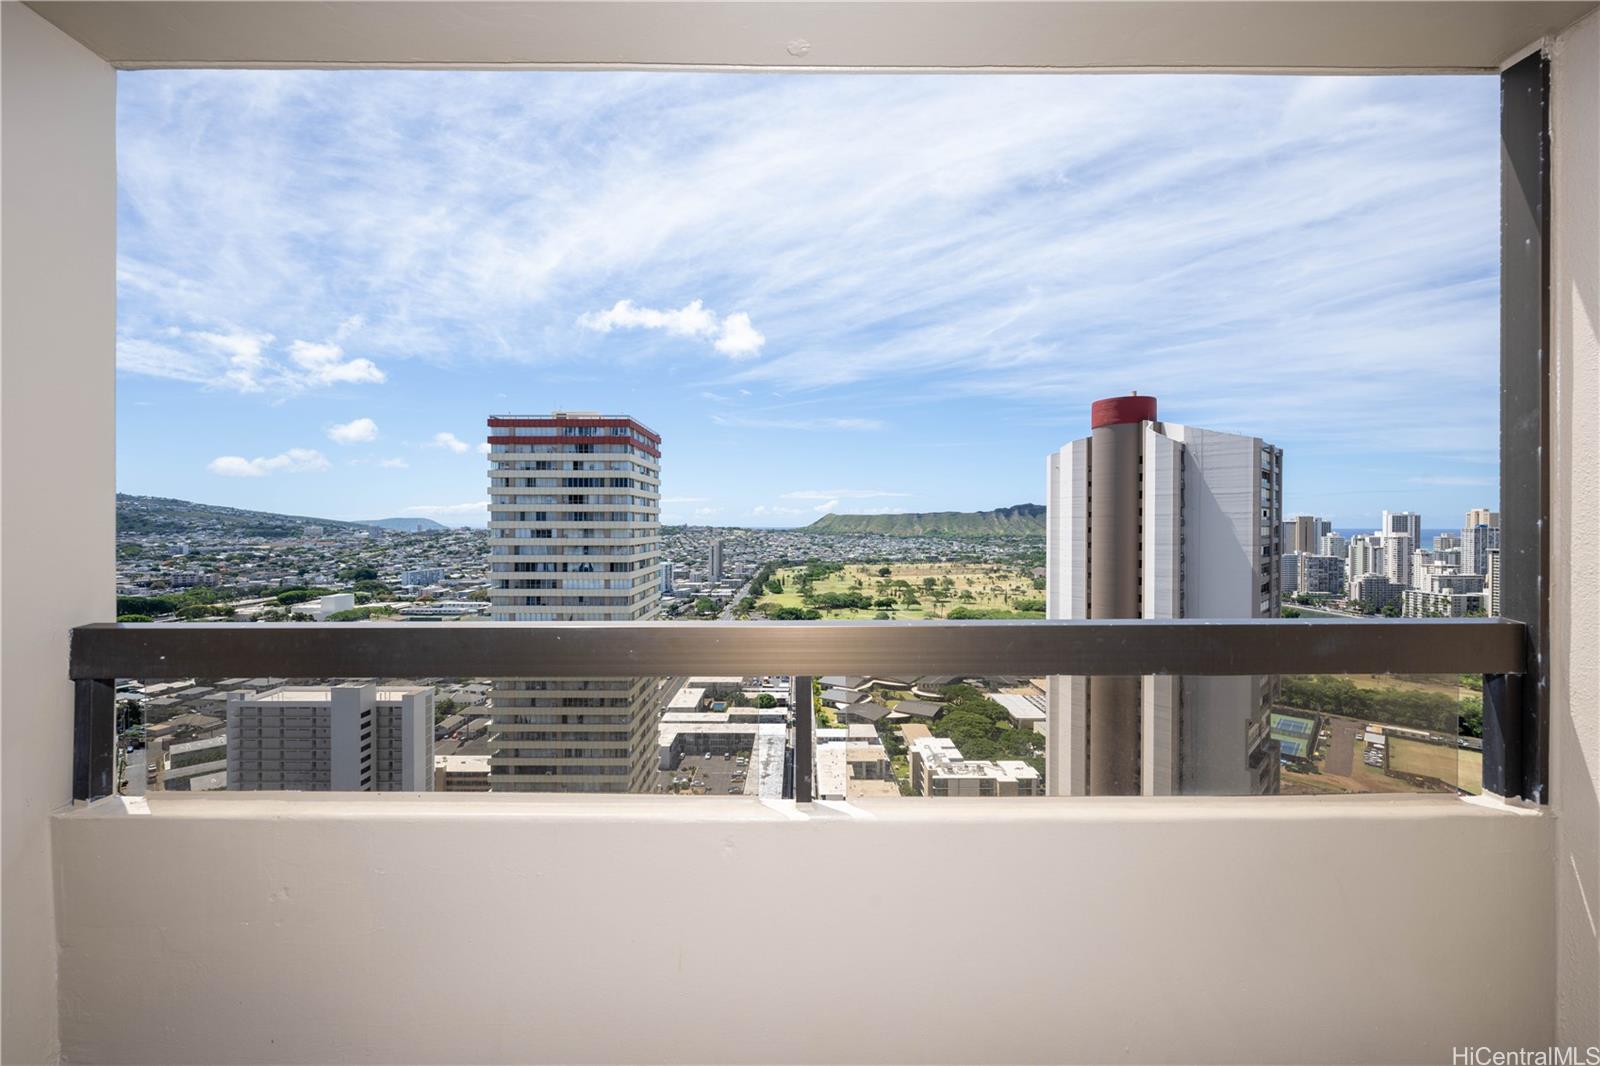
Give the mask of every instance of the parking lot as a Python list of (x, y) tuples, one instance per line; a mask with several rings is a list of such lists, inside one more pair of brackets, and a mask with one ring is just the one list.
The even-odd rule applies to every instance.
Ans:
[(744, 793), (749, 769), (749, 751), (743, 751), (731, 756), (716, 755), (706, 756), (685, 755), (677, 769), (672, 771), (658, 771), (655, 791), (667, 793), (718, 795), (735, 795)]

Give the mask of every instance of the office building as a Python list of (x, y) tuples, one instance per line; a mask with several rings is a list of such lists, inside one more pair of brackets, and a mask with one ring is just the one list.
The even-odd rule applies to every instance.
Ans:
[[(547, 416), (488, 418), (490, 500), (489, 525), (490, 612), (494, 621), (641, 621), (656, 616), (661, 578), (659, 519), (660, 437), (631, 417), (559, 411)], [(492, 690), (491, 785), (495, 791), (647, 792), (655, 761), (654, 678), (497, 680)]]
[(1486, 508), (1472, 508), (1467, 511), (1463, 524), (1464, 528), (1479, 525), (1486, 525), (1497, 528), (1500, 526), (1500, 513)]
[(226, 787), (231, 790), (379, 791), (428, 791), (433, 784), (433, 689), (424, 687), (381, 687), (371, 682), (328, 686), (287, 686), (256, 693), (245, 689), (228, 693), (226, 705)]
[(446, 575), (446, 570), (441, 567), (428, 567), (408, 570), (401, 572), (398, 579), (401, 586), (414, 587), (430, 585), (442, 581)]
[[(1280, 596), (1282, 451), (1259, 439), (1160, 421), (1154, 398), (1134, 395), (1099, 401), (1091, 409), (1092, 436), (1071, 442), (1047, 460), (1047, 605), (1050, 618), (1259, 618), (1277, 615)], [(1266, 724), (1275, 677), (1057, 677), (1050, 680), (1046, 778), (1051, 794), (1250, 794), (1276, 791), (1278, 758)]]
[(711, 541), (709, 555), (708, 575), (711, 582), (716, 583), (723, 581), (723, 539), (716, 538)]
[(1433, 550), (1438, 554), (1459, 548), (1461, 541), (1460, 535), (1449, 533), (1439, 533), (1433, 539)]
[(1347, 559), (1349, 543), (1348, 539), (1341, 534), (1332, 532), (1327, 532), (1319, 540), (1317, 555), (1338, 557), (1342, 560)]
[(1296, 590), (1302, 594), (1317, 594), (1338, 595), (1343, 592), (1345, 583), (1346, 560), (1340, 557), (1321, 555), (1302, 555), (1297, 557), (1298, 565)]

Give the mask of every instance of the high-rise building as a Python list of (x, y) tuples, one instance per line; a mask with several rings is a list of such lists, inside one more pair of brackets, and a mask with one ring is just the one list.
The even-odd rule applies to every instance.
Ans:
[(1367, 604), (1373, 611), (1381, 611), (1387, 607), (1400, 608), (1405, 587), (1394, 583), (1381, 574), (1369, 574), (1349, 581), (1348, 598), (1353, 601)]
[(1463, 527), (1470, 527), (1478, 525), (1486, 525), (1498, 528), (1500, 524), (1500, 513), (1486, 508), (1473, 508), (1466, 511)]
[(1381, 534), (1358, 534), (1350, 539), (1347, 554), (1347, 572), (1350, 582), (1364, 576), (1384, 573), (1384, 557), (1383, 540)]
[(723, 560), (723, 539), (715, 538), (711, 541), (709, 556), (709, 578), (711, 582), (716, 583), (723, 581), (723, 571), (724, 567)]
[(1343, 592), (1345, 585), (1346, 560), (1342, 557), (1323, 555), (1300, 555), (1298, 561), (1296, 590), (1303, 594), (1324, 594), (1337, 595)]
[(427, 791), (433, 784), (434, 690), (422, 686), (384, 687), (368, 683), (305, 687), (288, 686), (257, 693), (243, 690), (229, 693), (226, 704), (227, 786), (230, 790), (383, 791)]
[(1283, 526), (1292, 528), (1292, 540), (1288, 539), (1284, 541), (1284, 552), (1310, 555), (1319, 553), (1321, 537), (1331, 531), (1331, 522), (1314, 516), (1297, 516), (1289, 522), (1285, 522)]
[(1500, 617), (1501, 586), (1500, 549), (1495, 548), (1487, 550), (1486, 579), (1485, 577), (1486, 614), (1491, 617)]
[(1464, 528), (1461, 532), (1460, 559), (1460, 568), (1463, 573), (1486, 575), (1489, 550), (1498, 550), (1500, 546), (1500, 527), (1486, 524), (1478, 524)]
[(1413, 557), (1413, 547), (1416, 542), (1409, 533), (1399, 532), (1382, 533), (1383, 553), (1383, 574), (1392, 583), (1402, 587), (1408, 586), (1411, 581)]
[[(1048, 458), (1047, 573), (1048, 615), (1053, 618), (1264, 618), (1278, 613), (1280, 593), (1282, 451), (1257, 438), (1159, 422), (1154, 398), (1134, 395), (1099, 401), (1092, 406), (1092, 436), (1071, 442)], [(1046, 784), (1050, 794), (1246, 794), (1276, 792), (1278, 759), (1267, 721), (1276, 677), (1056, 677), (1050, 681)]]
[(1383, 511), (1379, 533), (1384, 535), (1391, 534), (1404, 534), (1410, 537), (1412, 546), (1419, 546), (1422, 540), (1421, 531), (1421, 515), (1413, 512), (1397, 512)]
[(1337, 557), (1342, 560), (1347, 559), (1349, 542), (1343, 535), (1333, 532), (1327, 532), (1320, 537), (1318, 555)]
[[(490, 499), (489, 554), (491, 617), (497, 621), (640, 621), (656, 616), (661, 578), (659, 519), (660, 437), (632, 417), (557, 411), (548, 416), (488, 418)], [(496, 791), (646, 792), (655, 762), (654, 678), (547, 678), (497, 680), (492, 690), (491, 786)]]

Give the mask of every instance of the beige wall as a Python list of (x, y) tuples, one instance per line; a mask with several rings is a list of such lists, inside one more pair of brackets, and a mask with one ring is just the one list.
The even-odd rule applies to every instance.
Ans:
[(1553, 204), (1559, 224), (1552, 247), (1552, 324), (1554, 360), (1552, 447), (1555, 469), (1552, 509), (1552, 801), (1557, 814), (1558, 1042), (1578, 1046), (1600, 1045), (1600, 855), (1600, 591), (1600, 281), (1600, 27), (1600, 16), (1592, 15), (1559, 37), (1554, 48), (1552, 118)]
[(114, 609), (114, 83), (112, 69), (20, 4), (0, 4), (0, 96), (3, 100), (0, 188), (4, 219), (0, 269), (4, 276), (0, 337), (0, 476), (5, 490), (0, 522), (0, 757), (3, 761), (3, 961), (3, 1060), (7, 1063), (53, 1062), (56, 1048), (56, 979), (47, 815), (70, 801), (72, 690), (66, 676), (68, 627), (108, 618)]
[[(68, 1062), (244, 1063), (707, 1062), (1449, 1062), (1452, 1045), (1545, 1046), (1553, 1030), (1552, 910), (1547, 906), (1504, 906), (1485, 922), (1486, 902), (1551, 898), (1551, 819), (1439, 798), (1033, 800), (897, 798), (857, 803), (868, 817), (800, 816), (740, 798), (383, 796), (301, 798), (159, 795), (149, 797), (150, 815), (118, 813), (121, 800), (56, 819), (65, 1054)], [(985, 897), (1005, 898), (1000, 967), (937, 996), (914, 973), (860, 969), (820, 901), (847, 899), (852, 923), (879, 932), (946, 927), (951, 913)], [(995, 879), (1026, 859), (1027, 878)]]
[[(0, 451), (5, 497), (0, 523), (0, 752), (3, 756), (4, 1062), (52, 1062), (56, 1055), (58, 941), (62, 1039), (70, 1061), (489, 1061), (587, 1058), (944, 1060), (1443, 1061), (1458, 1042), (1510, 1047), (1600, 1040), (1600, 800), (1600, 559), (1600, 423), (1596, 363), (1600, 28), (1593, 17), (1556, 41), (1555, 445), (1554, 819), (1432, 800), (1096, 802), (1068, 805), (986, 800), (861, 804), (875, 819), (795, 820), (750, 801), (483, 802), (471, 796), (286, 802), (268, 797), (152, 797), (153, 815), (120, 815), (120, 801), (55, 819), (53, 856), (45, 815), (67, 801), (72, 702), (64, 677), (66, 628), (113, 610), (114, 79), (110, 69), (19, 5), (3, 6), (3, 330), (0, 334)], [(1021, 854), (1037, 856), (1039, 893), (1026, 949), (991, 982), (963, 992), (974, 1016), (1005, 1017), (1005, 1026), (959, 1026), (915, 985), (890, 973), (820, 1013), (818, 991), (848, 980), (849, 960), (829, 952), (818, 924), (778, 922), (871, 870), (876, 890), (862, 903), (874, 928), (943, 920)], [(1352, 34), (1339, 55), (1361, 56), (1371, 40), (1405, 53), (1400, 35)], [(1275, 1014), (1292, 964), (1295, 994), (1328, 1009)], [(444, 964), (476, 976), (455, 987), (420, 979)], [(746, 980), (760, 951), (771, 952), (775, 982)], [(686, 920), (705, 909), (709, 871), (719, 906), (715, 923)], [(551, 916), (606, 914), (607, 930)], [(1294, 904), (1291, 921), (1260, 922), (1278, 903)], [(302, 5), (296, 16), (339, 17), (330, 5)], [(818, 33), (813, 58), (826, 61), (833, 40)]]

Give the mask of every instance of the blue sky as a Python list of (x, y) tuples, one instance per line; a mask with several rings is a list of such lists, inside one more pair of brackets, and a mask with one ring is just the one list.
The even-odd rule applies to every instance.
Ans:
[(1286, 512), (1326, 514), (1339, 526), (1370, 527), (1382, 509), (1421, 511), (1428, 526), (1455, 526), (1466, 507), (1497, 502), (1497, 80), (1491, 77), (1336, 78), (962, 75), (793, 76), (630, 73), (157, 71), (119, 73), (119, 490), (334, 518), (425, 515), (458, 525), (484, 521), (484, 417), (568, 408), (632, 414), (663, 435), (663, 520), (732, 525), (803, 525), (824, 511), (970, 510), (1044, 500), (1044, 456), (1086, 430), (1091, 400), (1132, 390), (1157, 395), (1164, 419), (1262, 436), (1285, 448)]

